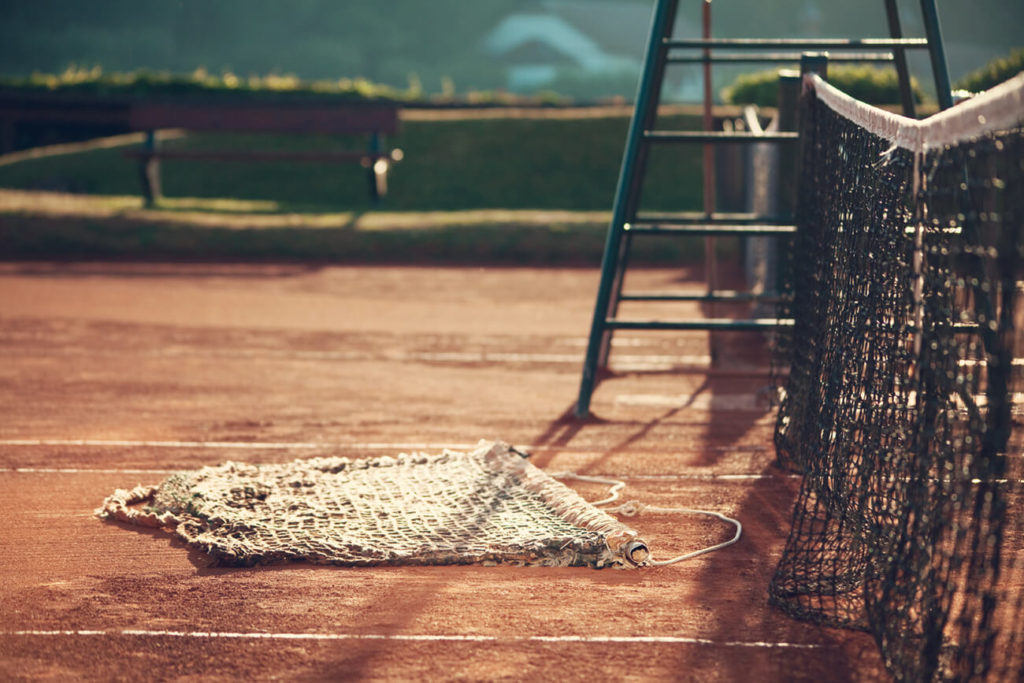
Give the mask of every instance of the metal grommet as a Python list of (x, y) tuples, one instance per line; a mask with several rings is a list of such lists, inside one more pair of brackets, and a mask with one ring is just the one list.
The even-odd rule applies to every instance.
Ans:
[(634, 540), (629, 542), (625, 547), (623, 555), (626, 560), (631, 564), (635, 566), (640, 566), (646, 563), (650, 555), (649, 549), (643, 542)]

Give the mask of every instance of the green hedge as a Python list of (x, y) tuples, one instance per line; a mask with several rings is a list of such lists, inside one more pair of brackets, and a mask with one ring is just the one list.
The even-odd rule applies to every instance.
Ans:
[(117, 73), (105, 73), (98, 67), (87, 69), (71, 66), (60, 74), (36, 73), (26, 77), (0, 77), (0, 88), (32, 91), (98, 95), (147, 95), (228, 94), (234, 97), (241, 95), (319, 97), (350, 99), (375, 99), (414, 100), (421, 95), (411, 83), (409, 90), (404, 91), (371, 82), (365, 79), (341, 79), (330, 81), (304, 81), (289, 75), (275, 75), (240, 77), (228, 71), (213, 75), (201, 67), (190, 74), (177, 74), (145, 70)]
[(972, 92), (981, 92), (1001, 83), (1024, 71), (1024, 48), (1019, 48), (1014, 50), (1007, 56), (993, 60), (983, 67), (967, 75), (955, 83), (955, 88)]
[[(488, 116), (451, 120), (407, 120), (399, 133), (385, 142), (404, 151), (404, 159), (395, 165), (389, 177), (389, 192), (381, 208), (399, 211), (423, 211), (503, 208), (535, 209), (605, 210), (611, 207), (629, 121), (626, 115), (595, 118), (495, 118)], [(367, 171), (357, 164), (290, 163), (286, 162), (244, 163), (168, 160), (161, 164), (164, 192), (168, 197), (229, 198), (272, 201), (283, 211), (368, 209)], [(51, 155), (0, 164), (0, 188), (50, 190), (100, 195), (130, 195), (140, 193), (137, 163), (124, 157), (125, 149), (117, 147)], [(650, 153), (644, 194), (645, 208), (652, 210), (699, 209), (701, 193), (701, 149), (662, 145)], [(199, 133), (164, 141), (163, 146), (177, 150), (246, 150), (317, 151), (365, 148), (365, 142), (356, 138), (308, 135), (272, 135)], [(662, 123), (666, 128), (695, 129), (700, 125), (698, 117), (666, 116)]]
[[(897, 76), (894, 68), (881, 68), (869, 66), (829, 65), (828, 79), (831, 84), (855, 98), (874, 105), (895, 105), (901, 102)], [(723, 102), (734, 105), (753, 104), (764, 107), (777, 107), (778, 85), (778, 69), (742, 75), (722, 91)], [(916, 103), (924, 102), (927, 98), (916, 79), (912, 77), (911, 82)]]
[(410, 75), (408, 87), (403, 90), (362, 78), (341, 78), (333, 80), (304, 80), (289, 74), (276, 74), (240, 76), (230, 71), (212, 73), (201, 67), (187, 74), (142, 69), (129, 72), (104, 72), (100, 67), (86, 68), (71, 66), (60, 73), (34, 73), (29, 76), (0, 76), (0, 91), (52, 92), (90, 96), (164, 96), (201, 95), (205, 97), (222, 95), (234, 99), (245, 97), (280, 100), (385, 100), (399, 102), (407, 106), (460, 105), (481, 106), (551, 106), (571, 104), (571, 97), (561, 93), (551, 92), (523, 95), (502, 91), (472, 90), (456, 95), (453, 84), (449, 84), (442, 93), (427, 94), (417, 76)]

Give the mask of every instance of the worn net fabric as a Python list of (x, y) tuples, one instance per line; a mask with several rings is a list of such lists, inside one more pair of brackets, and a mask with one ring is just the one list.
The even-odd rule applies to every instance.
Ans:
[[(1024, 680), (1024, 532), (1021, 415), (1014, 405), (1024, 347), (1024, 307), (1019, 289), (1024, 259), (1024, 134), (1019, 123), (932, 145), (900, 147), (899, 136), (920, 137), (925, 126), (898, 133), (892, 117), (875, 116), (891, 126), (872, 133), (824, 101), (820, 80), (804, 99), (801, 124), (802, 160), (797, 232), (791, 257), (793, 335), (789, 350), (790, 370), (775, 432), (779, 463), (804, 474), (787, 543), (769, 590), (771, 602), (797, 617), (829, 625), (870, 630), (879, 644), (887, 667), (898, 680)], [(1024, 116), (1024, 80), (1018, 78), (1015, 107)], [(984, 109), (970, 115), (985, 122)]]
[(255, 465), (233, 462), (169, 476), (158, 486), (116, 491), (97, 512), (101, 517), (172, 529), (180, 538), (226, 565), (244, 565), (289, 560), (341, 565), (503, 563), (564, 566), (631, 567), (644, 563), (647, 549), (637, 534), (528, 462), (521, 454), (502, 442), (483, 442), (470, 453), (447, 451), (439, 455), (416, 454), (355, 460), (337, 457), (305, 459), (283, 464)]

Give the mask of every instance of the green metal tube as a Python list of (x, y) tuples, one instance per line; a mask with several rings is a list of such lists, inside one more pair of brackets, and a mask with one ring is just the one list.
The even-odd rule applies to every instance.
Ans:
[(678, 0), (658, 0), (654, 8), (643, 68), (638, 88), (615, 195), (612, 218), (603, 255), (601, 276), (575, 413), (580, 419), (589, 415), (590, 398), (594, 388), (602, 340), (607, 328), (605, 324), (613, 291), (616, 267), (626, 224), (634, 207), (628, 206), (643, 174), (642, 164), (638, 164), (645, 130), (654, 119), (658, 103), (667, 48), (664, 40), (673, 26)]
[(953, 107), (952, 93), (938, 12), (934, 0), (921, 0), (921, 5), (936, 90), (937, 99), (941, 109), (947, 109)]

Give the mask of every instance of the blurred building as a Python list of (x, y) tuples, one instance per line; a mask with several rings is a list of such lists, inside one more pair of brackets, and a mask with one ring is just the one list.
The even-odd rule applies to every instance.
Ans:
[[(542, 0), (505, 15), (483, 39), (483, 48), (490, 57), (500, 62), (505, 72), (507, 89), (514, 92), (532, 92), (549, 89), (568, 94), (587, 91), (632, 96), (639, 75), (651, 16), (650, 5), (612, 0)], [(693, 74), (678, 74), (669, 78), (665, 90), (666, 99), (679, 99), (700, 85)], [(684, 18), (677, 21), (676, 34), (681, 36), (698, 36), (698, 30)]]

